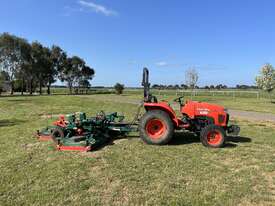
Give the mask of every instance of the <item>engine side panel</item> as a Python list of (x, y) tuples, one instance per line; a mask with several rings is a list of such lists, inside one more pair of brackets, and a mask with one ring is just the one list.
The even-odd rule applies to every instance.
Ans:
[(213, 120), (214, 118), (214, 124), (217, 125), (224, 127), (227, 126), (228, 120), (228, 114), (226, 113), (224, 108), (218, 105), (201, 102), (191, 101), (187, 101), (185, 105), (181, 108), (181, 113), (187, 115), (189, 118), (194, 119), (197, 117), (203, 117), (203, 116), (212, 118)]

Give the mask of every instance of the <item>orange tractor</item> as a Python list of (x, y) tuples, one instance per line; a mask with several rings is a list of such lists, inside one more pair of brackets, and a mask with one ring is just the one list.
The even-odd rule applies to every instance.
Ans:
[(229, 115), (227, 111), (224, 107), (218, 105), (206, 103), (205, 102), (189, 101), (184, 102), (183, 96), (182, 96), (173, 100), (180, 105), (180, 111), (182, 115), (179, 119), (175, 112), (167, 102), (158, 102), (157, 98), (150, 93), (149, 72), (147, 68), (144, 68), (142, 85), (144, 86), (144, 107), (146, 111), (142, 118), (140, 120), (139, 127), (140, 137), (148, 144), (160, 145), (167, 144), (172, 139), (175, 130), (182, 130), (194, 132), (195, 134), (199, 136), (201, 141), (204, 146), (216, 148), (224, 146), (227, 134), (238, 135), (240, 131), (239, 126), (235, 125), (229, 126)]

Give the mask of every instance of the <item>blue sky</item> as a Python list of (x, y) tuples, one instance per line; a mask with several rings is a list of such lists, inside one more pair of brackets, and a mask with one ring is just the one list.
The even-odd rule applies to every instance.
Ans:
[(55, 44), (59, 45), (71, 55), (78, 55), (86, 60), (89, 65), (95, 68), (97, 74), (91, 84), (111, 86), (118, 81), (128, 86), (140, 86), (142, 68), (146, 66), (151, 70), (151, 83), (174, 84), (180, 84), (185, 82), (185, 70), (190, 67), (196, 67), (199, 73), (199, 85), (206, 85), (222, 83), (232, 86), (238, 84), (253, 84), (259, 69), (264, 63), (274, 63), (275, 51), (275, 1), (271, 0), (149, 0), (49, 0), (45, 1), (31, 0), (0, 0), (1, 5), (0, 18), (0, 33), (7, 32), (24, 37), (31, 41), (37, 40), (48, 46)]

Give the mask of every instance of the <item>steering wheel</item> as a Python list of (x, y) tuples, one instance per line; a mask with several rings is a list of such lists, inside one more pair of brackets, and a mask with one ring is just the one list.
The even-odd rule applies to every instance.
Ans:
[(184, 99), (183, 101), (184, 97), (185, 96), (181, 96), (177, 98), (172, 101), (179, 103), (181, 106), (184, 104)]

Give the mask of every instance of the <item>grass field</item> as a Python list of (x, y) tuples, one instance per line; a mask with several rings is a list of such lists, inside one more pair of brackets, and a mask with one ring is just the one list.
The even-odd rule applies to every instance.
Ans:
[[(202, 146), (198, 139), (190, 134), (176, 134), (173, 140), (169, 145), (160, 147), (145, 145), (135, 134), (129, 138), (117, 140), (97, 151), (89, 153), (67, 152), (58, 152), (54, 150), (50, 142), (38, 142), (32, 135), (36, 130), (46, 125), (47, 121), (42, 116), (46, 114), (57, 114), (84, 111), (91, 115), (101, 110), (110, 111), (118, 111), (126, 115), (129, 120), (134, 117), (136, 109), (136, 103), (140, 98), (140, 94), (129, 94), (124, 96), (108, 95), (74, 96), (10, 97), (0, 98), (0, 172), (0, 205), (144, 205), (275, 205), (275, 124), (264, 122), (251, 122), (235, 119), (233, 121), (241, 126), (241, 137), (231, 138), (225, 148), (219, 149), (209, 149)], [(268, 112), (275, 113), (274, 105), (267, 101), (241, 98), (211, 97), (200, 96), (194, 98), (222, 104), (229, 108)], [(161, 98), (172, 99), (172, 94)]]

